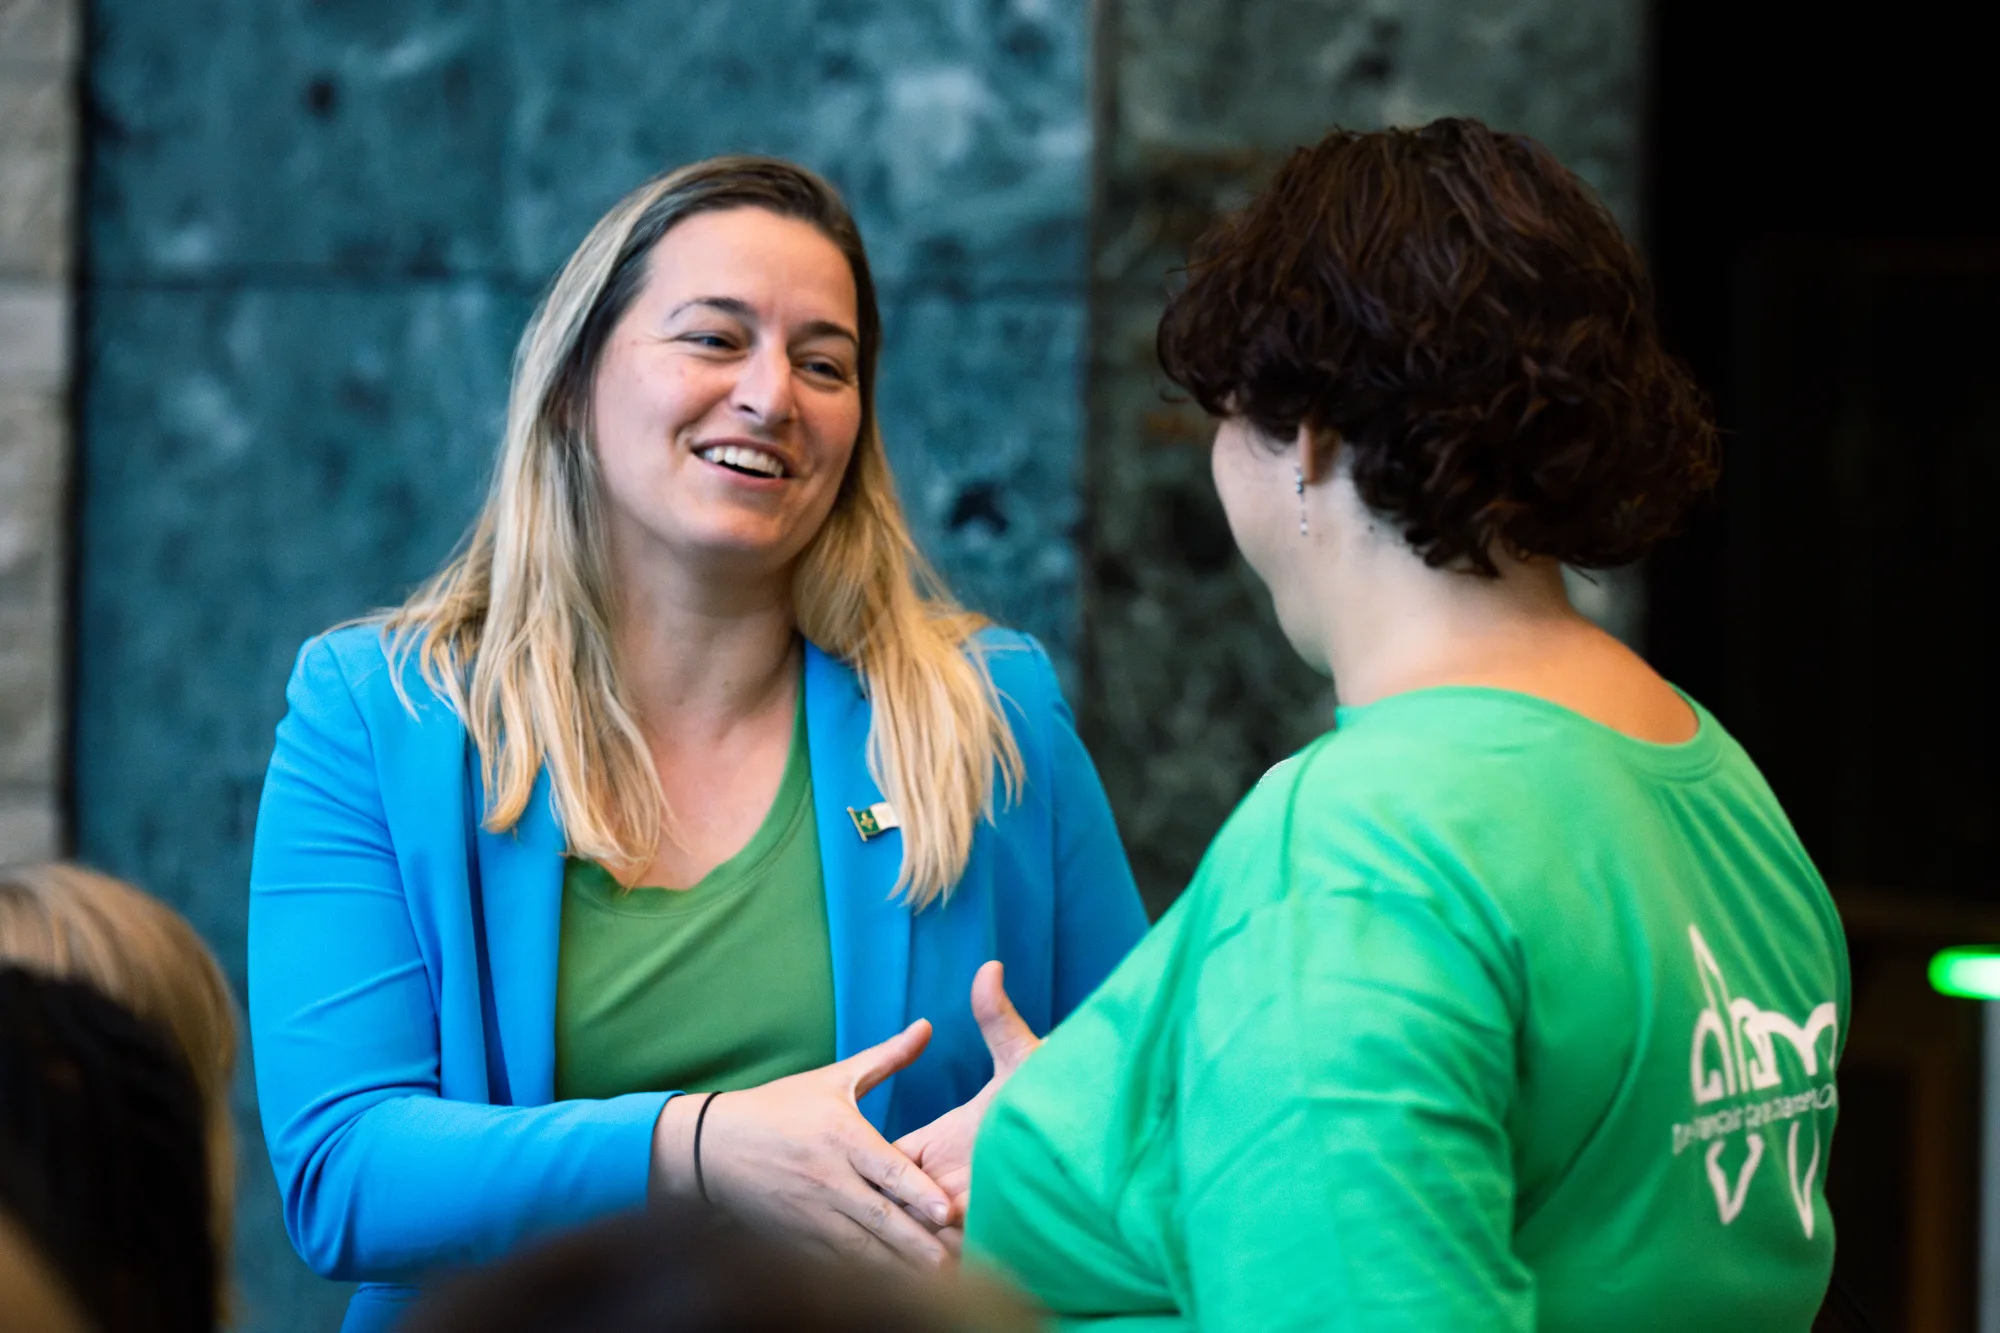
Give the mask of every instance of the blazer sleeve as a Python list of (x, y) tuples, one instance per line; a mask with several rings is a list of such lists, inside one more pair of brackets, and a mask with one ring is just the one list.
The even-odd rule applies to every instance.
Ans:
[(1049, 749), (1055, 902), (1052, 1017), (1058, 1023), (1084, 1001), (1147, 932), (1148, 922), (1101, 779), (1077, 732), (1075, 722), (1046, 653), (1039, 643), (1029, 638), (1051, 705), (1046, 739)]
[(250, 1028), (261, 1117), (290, 1239), (309, 1267), (326, 1278), (399, 1281), (438, 1265), (490, 1260), (529, 1236), (642, 1203), (648, 1179), (652, 1127), (668, 1094), (656, 1093), (528, 1108), (498, 1107), (441, 1097), (435, 940), (425, 940), (410, 909), (404, 876), (436, 848), (398, 849), (392, 841), (369, 730), (335, 652), (321, 639), (305, 647), (292, 675), (261, 802), (253, 855), (248, 930)]

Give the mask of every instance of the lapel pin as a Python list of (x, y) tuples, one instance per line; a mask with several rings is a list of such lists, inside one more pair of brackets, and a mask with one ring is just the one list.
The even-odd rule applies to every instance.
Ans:
[(862, 809), (848, 807), (848, 812), (861, 838), (864, 842), (892, 829), (900, 828), (900, 820), (894, 808), (886, 801), (881, 801)]

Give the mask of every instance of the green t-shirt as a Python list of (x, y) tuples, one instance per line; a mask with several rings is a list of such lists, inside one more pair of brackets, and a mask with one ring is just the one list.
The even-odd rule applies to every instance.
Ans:
[(733, 1091), (831, 1063), (835, 1052), (832, 963), (801, 689), (792, 743), (778, 795), (747, 846), (687, 890), (641, 887), (626, 892), (604, 868), (580, 858), (567, 862), (562, 903), (556, 1011), (555, 1097), (605, 1098), (642, 1090)]
[(1338, 729), (1268, 774), (1218, 835), (1191, 887), (1146, 940), (1010, 1081), (988, 1114), (976, 1151), (968, 1250), (1004, 1268), (1065, 1322), (1219, 1330), (1682, 1330), (1805, 1333), (1829, 1281), (1834, 1236), (1823, 1192), (1835, 1114), (1834, 1069), (1850, 993), (1843, 936), (1831, 899), (1760, 773), (1709, 714), (1685, 745), (1647, 745), (1524, 694), (1455, 687), (1409, 693), (1338, 714)]

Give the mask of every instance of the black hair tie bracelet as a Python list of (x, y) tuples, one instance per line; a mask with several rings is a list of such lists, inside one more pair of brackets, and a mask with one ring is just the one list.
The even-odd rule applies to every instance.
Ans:
[(693, 1140), (693, 1165), (698, 1194), (704, 1203), (711, 1203), (706, 1189), (701, 1157), (701, 1139), (703, 1123), (714, 1100), (722, 1094), (719, 1090), (707, 1095), (698, 1111)]

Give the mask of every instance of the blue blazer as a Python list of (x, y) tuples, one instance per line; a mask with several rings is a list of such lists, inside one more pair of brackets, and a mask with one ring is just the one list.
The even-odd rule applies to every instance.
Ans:
[[(409, 663), (402, 670), (413, 713), (393, 690), (380, 629), (363, 624), (311, 639), (298, 655), (267, 775), (255, 838), (248, 931), (250, 1025), (261, 1116), (292, 1244), (318, 1274), (366, 1282), (349, 1311), (346, 1330), (387, 1328), (410, 1293), (398, 1286), (437, 1266), (492, 1259), (527, 1237), (643, 1203), (653, 1125), (668, 1093), (644, 1092), (603, 1100), (553, 1101), (555, 1003), (564, 840), (547, 795), (546, 773), (517, 829), (498, 836), (478, 828), (483, 793), (477, 757), (461, 722)], [(1102, 788), (1040, 645), (1023, 634), (991, 629), (980, 637), (1027, 768), (1023, 795), (979, 829), (964, 876), (947, 902), (916, 913), (891, 896), (900, 863), (900, 832), (862, 841), (847, 811), (882, 799), (863, 758), (872, 709), (849, 666), (807, 645), (804, 682), (811, 770), (832, 948), (837, 1052), (844, 1059), (926, 1016), (936, 1032), (923, 1057), (861, 1099), (864, 1115), (891, 1140), (972, 1097), (990, 1076), (990, 1060), (968, 1007), (971, 976), (987, 958), (1004, 960), (1008, 993), (1031, 1026), (1044, 1032), (1083, 1001), (1147, 926)]]

